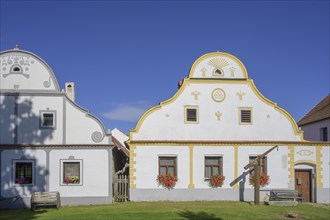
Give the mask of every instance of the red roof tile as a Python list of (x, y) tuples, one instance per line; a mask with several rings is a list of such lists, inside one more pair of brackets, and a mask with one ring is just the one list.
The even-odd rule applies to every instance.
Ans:
[(330, 118), (330, 93), (322, 100), (310, 111), (298, 122), (299, 127), (300, 126), (308, 124), (319, 121)]

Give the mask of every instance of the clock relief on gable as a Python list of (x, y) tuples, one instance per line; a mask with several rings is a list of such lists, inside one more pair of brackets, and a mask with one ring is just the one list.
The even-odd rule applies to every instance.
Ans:
[(220, 88), (217, 88), (213, 90), (211, 95), (213, 100), (216, 102), (220, 102), (224, 101), (226, 95), (225, 94), (224, 90)]

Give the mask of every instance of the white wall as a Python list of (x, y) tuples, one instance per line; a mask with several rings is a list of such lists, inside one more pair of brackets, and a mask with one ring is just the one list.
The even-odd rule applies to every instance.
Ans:
[[(108, 152), (105, 150), (82, 149), (72, 150), (66, 150), (54, 150), (50, 152), (50, 178), (49, 187), (50, 191), (59, 191), (62, 197), (75, 197), (98, 196), (108, 196), (109, 190), (108, 186), (109, 180), (109, 163)], [(68, 185), (62, 184), (61, 167), (60, 159), (68, 159), (71, 155), (77, 160), (82, 160), (82, 185)]]
[[(1, 156), (1, 195), (4, 197), (10, 197), (19, 195), (23, 197), (31, 196), (31, 193), (35, 191), (45, 191), (45, 187), (46, 187), (45, 183), (46, 165), (46, 154), (44, 151), (36, 150), (30, 150), (3, 150)], [(23, 156), (23, 160), (34, 161), (35, 166), (33, 170), (34, 174), (34, 184), (30, 185), (23, 185), (25, 186), (15, 184), (14, 167), (14, 160), (21, 160)]]
[(321, 141), (320, 136), (321, 138), (320, 132), (320, 128), (327, 127), (328, 133), (328, 143), (330, 140), (330, 119), (326, 119), (321, 121), (301, 126), (301, 130), (305, 131), (304, 132), (304, 138), (305, 140), (314, 141)]
[[(300, 137), (296, 135), (292, 124), (285, 115), (285, 114), (272, 106), (267, 104), (259, 98), (249, 84), (245, 82), (235, 84), (219, 83), (206, 84), (202, 82), (194, 84), (188, 81), (186, 86), (182, 88), (183, 92), (178, 96), (176, 100), (167, 105), (163, 104), (162, 107), (154, 111), (146, 117), (137, 133), (132, 133), (134, 140), (147, 140), (151, 139), (164, 140), (284, 140), (299, 141)], [(189, 105), (199, 107), (199, 124), (186, 124), (184, 121), (184, 106)], [(248, 107), (252, 108), (252, 125), (241, 125), (239, 122), (239, 107)], [(212, 98), (212, 91), (217, 88), (222, 88), (226, 94), (226, 98), (221, 102), (215, 102)], [(201, 92), (197, 101), (192, 94), (195, 90)], [(222, 114), (220, 121), (218, 121), (215, 114), (219, 110)], [(245, 93), (241, 101), (236, 93), (240, 91)]]

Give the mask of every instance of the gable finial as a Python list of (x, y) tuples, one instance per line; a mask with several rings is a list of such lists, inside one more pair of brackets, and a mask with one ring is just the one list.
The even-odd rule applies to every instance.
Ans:
[(17, 43), (14, 49), (15, 50), (19, 50), (20, 49), (18, 44)]

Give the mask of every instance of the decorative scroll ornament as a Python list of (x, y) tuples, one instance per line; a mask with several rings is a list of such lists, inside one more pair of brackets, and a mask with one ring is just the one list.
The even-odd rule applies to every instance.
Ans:
[(101, 132), (97, 131), (93, 132), (91, 137), (94, 142), (98, 143), (102, 141), (104, 137), (103, 136)]
[(205, 78), (206, 73), (206, 69), (207, 70), (204, 66), (201, 70), (203, 78), (204, 76)]
[(232, 67), (230, 69), (231, 77), (235, 77), (235, 71), (236, 69)]
[(226, 60), (222, 58), (217, 57), (215, 58), (214, 58), (210, 60), (209, 60), (207, 64), (212, 66), (216, 68), (222, 68), (230, 64), (226, 61)]
[(309, 155), (313, 154), (313, 152), (308, 150), (301, 150), (296, 153), (302, 156), (311, 156)]
[(241, 91), (237, 92), (236, 94), (239, 98), (240, 102), (242, 100), (244, 95), (245, 95), (245, 93)]
[(212, 66), (215, 67), (213, 71), (213, 75), (216, 76), (224, 76), (224, 74), (223, 67), (228, 66), (226, 65), (230, 65), (229, 64), (226, 60), (222, 58), (217, 57), (215, 58), (214, 58), (210, 60), (209, 60), (207, 64)]
[(195, 100), (198, 100), (198, 96), (200, 95), (200, 92), (196, 90), (190, 94), (193, 95)]
[(216, 102), (222, 102), (225, 98), (225, 94), (224, 90), (223, 90), (219, 88), (215, 89), (212, 91), (212, 99)]
[(28, 73), (30, 69), (30, 65), (34, 64), (34, 61), (29, 59), (31, 58), (30, 57), (19, 55), (6, 55), (8, 56), (3, 56), (0, 62), (1, 62), (1, 67), (4, 72), (7, 71), (7, 72), (2, 74), (3, 78), (5, 78), (11, 75), (21, 75), (28, 79), (30, 78), (30, 74)]
[(216, 116), (218, 121), (220, 121), (222, 114), (220, 111), (218, 111), (215, 113), (215, 117)]
[(49, 88), (51, 85), (51, 78), (50, 76), (48, 81), (44, 81), (43, 84), (43, 85), (45, 88)]

